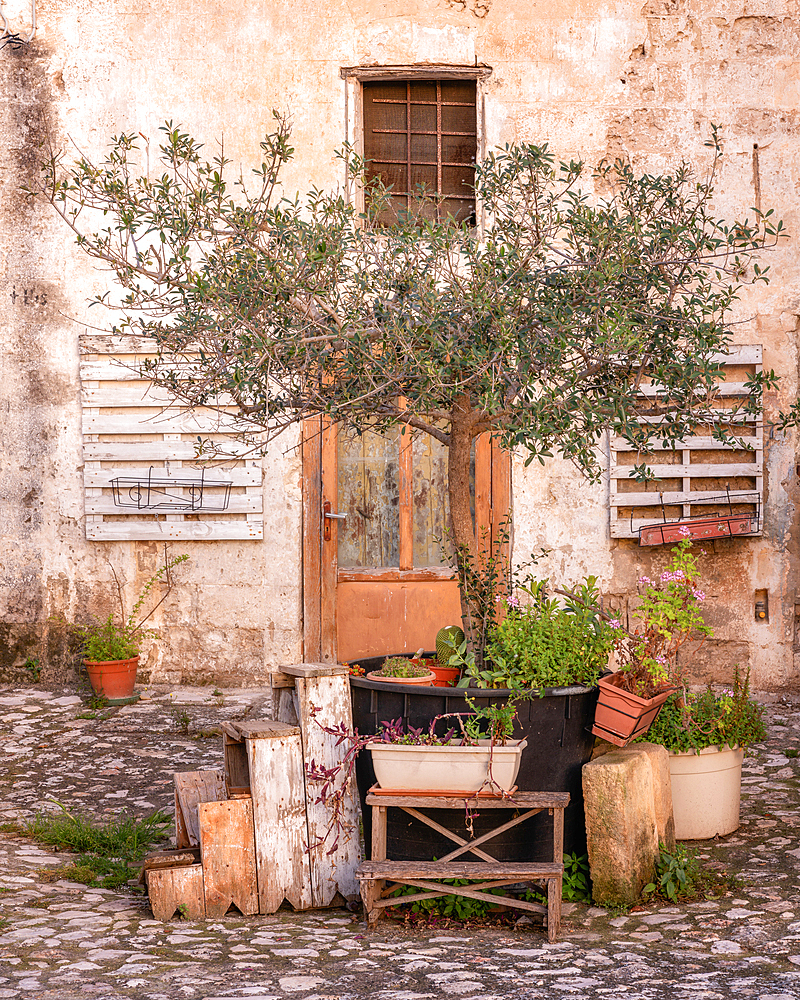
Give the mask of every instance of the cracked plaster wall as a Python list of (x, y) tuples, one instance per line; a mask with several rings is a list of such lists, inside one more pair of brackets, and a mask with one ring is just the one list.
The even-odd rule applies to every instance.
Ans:
[[(727, 147), (715, 205), (721, 216), (745, 212), (755, 198), (753, 148), (757, 143), (761, 198), (797, 233), (800, 18), (796, 4), (769, 0), (657, 0), (632, 2), (453, 0), (350, 0), (223, 3), (218, 0), (40, 0), (36, 38), (25, 48), (0, 50), (0, 299), (2, 452), (0, 456), (0, 675), (18, 668), (32, 649), (44, 648), (51, 678), (64, 674), (65, 653), (46, 619), (52, 612), (107, 609), (112, 562), (130, 594), (159, 564), (155, 543), (90, 543), (83, 532), (77, 335), (95, 319), (85, 302), (104, 287), (105, 276), (82, 260), (69, 235), (43, 206), (28, 204), (19, 189), (35, 175), (37, 146), (47, 133), (96, 157), (111, 134), (136, 130), (157, 139), (157, 126), (169, 117), (209, 143), (224, 134), (226, 154), (246, 168), (275, 107), (291, 112), (297, 156), (285, 178), (288, 192), (342, 180), (333, 152), (345, 137), (345, 98), (340, 66), (424, 63), (486, 64), (494, 68), (486, 87), (486, 142), (545, 141), (562, 157), (628, 156), (639, 169), (665, 170), (684, 157), (702, 170), (709, 124), (720, 123)], [(301, 657), (300, 467), (284, 442), (265, 459), (265, 541), (175, 544), (172, 551), (189, 551), (191, 564), (180, 569), (182, 583), (163, 610), (164, 639), (148, 652), (146, 671), (154, 679), (258, 682), (273, 663)], [(766, 528), (763, 539), (718, 543), (706, 558), (710, 615), (719, 637), (698, 656), (697, 676), (721, 678), (733, 660), (751, 664), (756, 687), (796, 685), (795, 593), (797, 588), (796, 441), (791, 435), (769, 441)], [(638, 575), (664, 563), (665, 553), (609, 540), (605, 485), (585, 487), (564, 462), (553, 461), (544, 468), (514, 468), (515, 548), (518, 559), (543, 546), (551, 551), (538, 569), (568, 583), (593, 572), (621, 604), (635, 591)], [(765, 363), (783, 377), (772, 410), (796, 396), (800, 279), (796, 238), (769, 256), (773, 282), (747, 295), (737, 307), (736, 341), (764, 343)], [(27, 31), (28, 3), (5, 0), (8, 19)], [(769, 624), (754, 621), (754, 591), (769, 590)]]

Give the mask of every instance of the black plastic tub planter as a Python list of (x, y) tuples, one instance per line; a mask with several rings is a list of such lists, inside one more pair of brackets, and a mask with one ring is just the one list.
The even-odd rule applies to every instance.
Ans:
[[(565, 813), (564, 852), (585, 852), (586, 840), (581, 775), (582, 766), (590, 759), (595, 742), (591, 731), (598, 689), (576, 686), (529, 692), (528, 698), (518, 701), (514, 737), (527, 740), (516, 782), (521, 791), (569, 791), (571, 802)], [(354, 727), (362, 734), (376, 733), (384, 721), (401, 719), (404, 725), (427, 728), (436, 716), (454, 712), (468, 713), (467, 695), (479, 706), (504, 702), (517, 693), (506, 689), (444, 688), (386, 683), (357, 676), (350, 677)], [(398, 860), (427, 860), (445, 855), (454, 845), (449, 839), (397, 809), (389, 809), (387, 831), (388, 856)], [(552, 819), (544, 812), (490, 841), (486, 849), (499, 860), (519, 860), (544, 861), (552, 859)], [(371, 816), (364, 804), (367, 791), (376, 782), (370, 756), (362, 752), (358, 758), (356, 772), (364, 819), (367, 855), (370, 850)], [(464, 835), (465, 816), (452, 810), (430, 811), (429, 815), (443, 826)], [(474, 818), (474, 836), (479, 836), (497, 822), (489, 815)], [(356, 661), (367, 670), (377, 669), (384, 657), (377, 657)], [(436, 729), (442, 735), (451, 725), (440, 721)]]

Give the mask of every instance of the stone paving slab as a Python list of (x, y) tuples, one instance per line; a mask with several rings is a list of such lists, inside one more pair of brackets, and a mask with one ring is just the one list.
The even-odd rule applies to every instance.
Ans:
[[(145, 899), (119, 891), (97, 890), (65, 880), (47, 881), (47, 870), (63, 865), (70, 857), (9, 834), (0, 834), (0, 1000), (118, 1000), (231, 1000), (356, 1000), (377, 996), (391, 1000), (506, 1000), (571, 997), (646, 1000), (723, 1000), (742, 996), (759, 1000), (800, 1000), (800, 704), (772, 697), (768, 705), (769, 737), (744, 764), (742, 826), (735, 835), (698, 845), (707, 863), (739, 874), (741, 887), (719, 899), (672, 906), (655, 906), (621, 914), (582, 904), (568, 905), (560, 941), (549, 946), (540, 927), (524, 921), (512, 928), (411, 927), (386, 919), (369, 935), (359, 914), (335, 910), (204, 921), (155, 922)], [(85, 719), (86, 707), (72, 693), (0, 688), (0, 822), (30, 818), (38, 811), (64, 807), (105, 815), (173, 810), (172, 772), (221, 766), (221, 740), (211, 732), (220, 720), (263, 716), (267, 692), (155, 688), (137, 704)]]

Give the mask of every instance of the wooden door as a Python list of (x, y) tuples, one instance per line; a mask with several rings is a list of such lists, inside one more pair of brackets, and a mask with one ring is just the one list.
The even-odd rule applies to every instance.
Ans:
[[(306, 661), (346, 661), (371, 655), (432, 649), (437, 631), (445, 625), (461, 623), (458, 583), (441, 544), (446, 532), (446, 449), (428, 435), (397, 429), (388, 435), (364, 434), (357, 438), (315, 418), (304, 425), (304, 657)], [(485, 435), (476, 442), (474, 462), (474, 506), (476, 525), (491, 540), (510, 509), (510, 456)]]

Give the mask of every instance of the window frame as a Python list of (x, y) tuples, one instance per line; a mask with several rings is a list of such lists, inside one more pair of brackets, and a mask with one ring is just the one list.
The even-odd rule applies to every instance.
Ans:
[[(486, 100), (487, 82), (492, 73), (492, 68), (486, 65), (466, 66), (432, 64), (428, 65), (402, 65), (359, 67), (341, 67), (339, 76), (345, 81), (345, 139), (348, 146), (360, 156), (364, 157), (364, 137), (363, 84), (371, 82), (430, 81), (463, 80), (476, 81), (476, 164), (482, 161), (486, 154)], [(353, 204), (358, 212), (365, 211), (365, 203), (363, 185), (355, 184), (349, 174), (349, 161), (345, 156), (345, 190), (348, 203)], [(484, 223), (484, 211), (476, 198), (475, 214), (478, 227), (482, 230)]]

